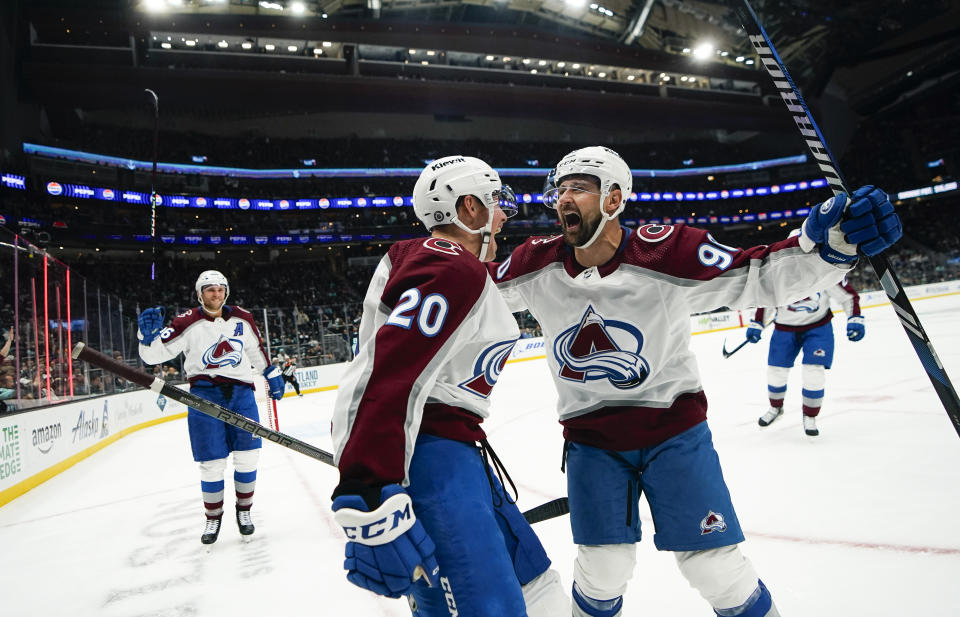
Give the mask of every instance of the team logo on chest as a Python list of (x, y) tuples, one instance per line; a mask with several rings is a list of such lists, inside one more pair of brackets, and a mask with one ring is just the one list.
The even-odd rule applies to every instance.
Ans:
[(495, 385), (516, 341), (512, 340), (497, 343), (483, 350), (478, 357), (474, 366), (474, 376), (459, 384), (460, 387), (482, 398), (487, 398)]
[(814, 295), (793, 303), (787, 306), (787, 311), (798, 312), (804, 312), (813, 313), (819, 310), (821, 294), (819, 293), (814, 294)]
[(206, 350), (203, 354), (202, 359), (206, 369), (213, 369), (231, 366), (239, 366), (242, 358), (243, 344), (242, 339), (236, 338), (228, 338), (221, 334), (217, 342)]
[(605, 379), (619, 389), (633, 388), (643, 383), (649, 374), (649, 364), (639, 353), (643, 344), (643, 336), (637, 327), (625, 322), (604, 319), (589, 305), (579, 324), (562, 332), (554, 341), (554, 354), (560, 366), (559, 375), (563, 379), (580, 382)]

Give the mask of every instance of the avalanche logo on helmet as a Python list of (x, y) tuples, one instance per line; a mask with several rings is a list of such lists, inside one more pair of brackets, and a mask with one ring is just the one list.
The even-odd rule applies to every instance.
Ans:
[(564, 379), (580, 382), (607, 379), (615, 388), (626, 389), (637, 387), (645, 381), (650, 371), (648, 362), (639, 354), (643, 344), (643, 335), (636, 327), (625, 322), (604, 319), (595, 312), (592, 306), (588, 306), (579, 324), (568, 328), (557, 337), (554, 344), (554, 354), (560, 366), (559, 376)]
[(202, 360), (206, 369), (214, 369), (229, 366), (239, 366), (242, 360), (243, 340), (236, 338), (228, 338), (221, 334), (218, 341), (203, 353)]
[(517, 340), (510, 340), (493, 344), (480, 353), (475, 364), (473, 376), (458, 385), (460, 387), (485, 399), (490, 395), (509, 356)]

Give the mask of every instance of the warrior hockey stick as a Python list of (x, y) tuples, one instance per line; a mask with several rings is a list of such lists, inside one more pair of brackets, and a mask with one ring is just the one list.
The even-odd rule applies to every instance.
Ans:
[[(802, 136), (835, 195), (841, 193), (849, 193), (836, 161), (803, 98), (755, 13), (747, 0), (733, 0), (732, 5), (760, 59), (791, 114)], [(918, 357), (959, 436), (960, 432), (960, 399), (933, 347), (897, 276), (884, 255), (867, 256)]]
[[(81, 342), (74, 346), (72, 354), (74, 359), (81, 360), (119, 376), (133, 383), (154, 391), (180, 403), (276, 444), (290, 449), (335, 467), (332, 454), (288, 435), (268, 428), (254, 421), (213, 402), (169, 384), (160, 379), (119, 362), (108, 356), (90, 348)], [(523, 514), (531, 524), (568, 513), (565, 497), (534, 508)], [(564, 502), (561, 506), (555, 505), (560, 501)]]
[(131, 382), (149, 389), (222, 421), (269, 441), (296, 451), (330, 465), (334, 465), (332, 454), (292, 437), (270, 429), (250, 419), (190, 392), (182, 390), (148, 374), (116, 361), (112, 358), (88, 347), (80, 341), (74, 348), (72, 354), (74, 359), (82, 360), (119, 376)]

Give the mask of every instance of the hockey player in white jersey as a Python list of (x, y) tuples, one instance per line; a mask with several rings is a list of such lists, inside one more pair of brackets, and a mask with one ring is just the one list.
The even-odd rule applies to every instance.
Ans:
[[(219, 271), (210, 270), (201, 273), (195, 284), (198, 307), (177, 316), (167, 328), (163, 328), (165, 313), (163, 307), (147, 308), (139, 316), (139, 355), (146, 364), (156, 365), (184, 354), (183, 370), (190, 383), (190, 391), (256, 421), (260, 421), (254, 394), (254, 371), (267, 379), (271, 397), (278, 400), (283, 396), (284, 382), (278, 368), (270, 365), (257, 327), (251, 314), (240, 307), (225, 305), (229, 292), (228, 280)], [(211, 544), (218, 539), (223, 511), (225, 487), (224, 476), (228, 454), (233, 453), (236, 520), (240, 533), (248, 537), (255, 529), (250, 513), (253, 500), (261, 442), (261, 438), (190, 408), (188, 412), (188, 427), (193, 457), (200, 467), (201, 487), (206, 523), (201, 539), (203, 544)]]
[(655, 523), (654, 542), (659, 550), (674, 551), (681, 572), (719, 616), (764, 617), (779, 615), (770, 593), (737, 546), (744, 538), (723, 477), (706, 420), (707, 402), (690, 345), (690, 314), (714, 309), (782, 305), (838, 282), (857, 260), (857, 248), (872, 256), (900, 238), (900, 223), (884, 192), (870, 187), (836, 197), (812, 209), (801, 237), (743, 250), (721, 245), (707, 232), (682, 225), (645, 225), (635, 230), (620, 226), (618, 218), (632, 192), (632, 172), (618, 154), (605, 147), (587, 147), (568, 154), (555, 168), (555, 187), (545, 192), (545, 204), (556, 209), (562, 233), (558, 236), (528, 239), (503, 264), (487, 264), (512, 311), (528, 309), (539, 322), (546, 338), (547, 359), (559, 396), (558, 411), (564, 430), (570, 518), (578, 554), (574, 565), (573, 608), (574, 616), (614, 617), (622, 614), (622, 595), (634, 570), (641, 529), (637, 508), (640, 495), (645, 492)]
[(456, 614), (474, 617), (552, 617), (569, 613), (570, 602), (540, 542), (503, 485), (504, 469), (488, 444), (481, 423), (489, 411), (488, 399), (520, 331), (482, 263), (495, 258), (495, 235), (517, 207), (511, 190), (501, 184), (498, 174), (483, 161), (467, 156), (450, 156), (434, 161), (424, 169), (414, 187), (414, 210), (432, 236), (395, 243), (376, 268), (365, 297), (359, 332), (359, 352), (341, 379), (331, 430), (341, 479), (333, 494), (333, 510), (347, 537), (345, 568), (348, 580), (361, 587), (388, 597), (406, 596), (417, 617), (447, 617)]
[[(767, 388), (770, 407), (757, 421), (761, 427), (768, 426), (782, 414), (789, 372), (802, 349), (803, 355), (801, 368), (802, 384), (802, 413), (804, 432), (810, 436), (819, 435), (816, 419), (820, 411), (825, 392), (825, 371), (831, 367), (834, 353), (834, 337), (830, 299), (837, 301), (847, 314), (846, 332), (848, 340), (856, 342), (865, 336), (865, 326), (859, 303), (859, 294), (846, 280), (795, 302), (776, 308), (774, 319), (775, 329), (771, 337), (768, 354)], [(761, 339), (766, 308), (758, 308), (748, 327), (746, 337), (749, 342), (756, 343)], [(800, 230), (795, 230), (791, 235), (799, 235)]]

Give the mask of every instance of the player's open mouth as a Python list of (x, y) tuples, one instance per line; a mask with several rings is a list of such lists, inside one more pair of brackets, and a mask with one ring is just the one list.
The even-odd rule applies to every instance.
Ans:
[(581, 217), (577, 212), (571, 211), (563, 214), (562, 218), (563, 224), (565, 229), (569, 231), (575, 231), (579, 226), (581, 222)]

